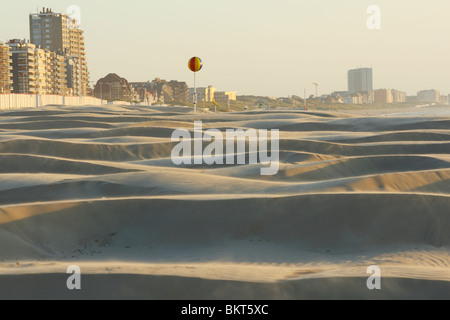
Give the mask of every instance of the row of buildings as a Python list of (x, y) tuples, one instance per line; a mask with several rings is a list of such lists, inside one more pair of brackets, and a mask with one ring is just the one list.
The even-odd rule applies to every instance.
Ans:
[[(186, 82), (174, 81), (176, 80), (168, 81), (156, 77), (153, 81), (141, 82), (130, 82), (116, 74), (111, 73), (97, 82), (94, 89), (94, 96), (103, 100), (117, 100), (137, 102), (141, 102), (146, 104), (159, 103), (166, 103), (173, 102), (183, 104), (193, 102), (194, 88), (189, 88)], [(236, 92), (231, 92), (219, 91), (212, 86), (197, 88), (197, 102), (211, 102), (215, 101), (219, 103), (223, 102), (234, 101), (237, 99)]]
[(37, 94), (48, 94), (82, 96), (90, 95), (89, 80), (89, 73), (86, 58), (84, 36), (76, 20), (62, 13), (53, 13), (51, 9), (44, 9), (40, 12), (29, 16), (30, 30), (30, 40), (13, 39), (5, 43), (0, 43), (0, 93)]
[[(211, 102), (215, 101), (218, 103), (225, 103), (229, 101), (236, 101), (237, 97), (237, 93), (229, 91), (219, 91), (211, 85), (207, 87), (201, 87), (196, 89), (197, 95), (197, 102)], [(189, 88), (189, 101), (193, 101), (194, 97), (194, 88)]]
[(173, 102), (182, 103), (189, 103), (189, 89), (187, 83), (173, 80), (172, 81), (168, 81), (158, 78), (157, 78), (152, 81), (142, 82), (132, 82), (131, 85), (138, 93), (141, 101), (148, 101), (153, 99), (154, 102), (163, 103)]
[(357, 69), (353, 69), (348, 71), (348, 91), (338, 91), (334, 92), (329, 95), (325, 95), (320, 98), (323, 103), (330, 103), (353, 104), (369, 104), (374, 102), (375, 98), (373, 86), (373, 68), (359, 68)]
[(400, 90), (390, 89), (378, 89), (380, 90), (375, 90), (374, 95), (374, 102), (379, 103), (402, 103), (407, 101), (407, 96), (406, 92), (398, 91)]
[(439, 91), (432, 89), (419, 91), (416, 96), (407, 96), (406, 92), (404, 92), (392, 89), (380, 89), (375, 91), (375, 102), (384, 103), (412, 102), (423, 103), (435, 103), (448, 104), (449, 96), (441, 95)]
[(374, 90), (373, 81), (373, 68), (360, 68), (356, 69), (348, 70), (348, 91), (340, 91), (334, 92), (330, 95), (321, 97), (322, 101), (328, 103), (362, 104), (375, 103), (383, 103), (387, 104), (394, 103), (415, 102), (422, 103), (435, 103), (448, 104), (449, 98), (450, 96), (441, 95), (438, 91), (433, 89), (429, 90), (425, 90), (418, 92), (416, 96), (407, 96), (407, 93), (396, 89), (382, 89)]

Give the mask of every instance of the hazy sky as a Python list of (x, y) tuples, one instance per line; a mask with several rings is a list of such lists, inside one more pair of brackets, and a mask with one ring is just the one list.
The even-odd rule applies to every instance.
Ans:
[[(220, 90), (236, 91), (240, 94), (249, 94), (275, 96), (302, 95), (305, 86), (310, 94), (314, 92), (312, 82), (318, 82), (320, 94), (347, 89), (347, 70), (360, 66), (374, 68), (374, 88), (396, 88), (414, 95), (418, 90), (435, 88), (446, 94), (450, 93), (450, 0), (254, 0), (144, 0), (88, 0), (22, 0), (18, 1), (3, 1), (0, 20), (0, 40), (6, 41), (11, 38), (29, 38), (28, 14), (43, 6), (52, 8), (54, 12), (66, 12), (70, 5), (81, 7), (81, 24), (85, 32), (88, 63), (92, 80), (96, 81), (112, 71), (131, 81), (146, 81), (158, 77), (168, 80), (181, 80), (193, 85), (193, 76), (187, 67), (188, 58), (195, 55), (203, 58), (204, 68), (198, 75), (198, 85), (212, 84)], [(381, 30), (368, 30), (366, 22), (369, 16), (366, 11), (371, 4), (381, 7)]]

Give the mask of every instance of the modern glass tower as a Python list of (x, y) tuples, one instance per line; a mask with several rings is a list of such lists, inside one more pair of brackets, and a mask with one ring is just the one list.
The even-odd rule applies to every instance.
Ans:
[(372, 68), (361, 68), (348, 71), (348, 90), (350, 94), (353, 94), (363, 92), (369, 92), (369, 93), (373, 92), (373, 72)]

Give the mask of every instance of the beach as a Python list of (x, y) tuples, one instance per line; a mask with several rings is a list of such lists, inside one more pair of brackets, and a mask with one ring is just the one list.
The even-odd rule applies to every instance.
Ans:
[[(64, 107), (57, 106), (0, 112), (0, 299), (53, 299), (337, 299), (450, 299), (450, 111), (446, 108), (438, 107), (383, 110), (360, 109), (341, 111), (268, 110), (246, 112), (193, 114), (191, 109), (183, 107), (110, 106)], [(176, 143), (170, 139), (174, 130), (184, 129), (193, 132), (195, 121), (202, 121), (204, 129), (279, 130), (279, 171), (273, 176), (261, 176), (261, 164), (225, 165), (175, 165), (170, 156)], [(81, 268), (82, 290), (77, 292), (66, 289), (67, 268), (73, 264)], [(382, 290), (368, 290), (369, 266), (378, 266), (381, 271)]]

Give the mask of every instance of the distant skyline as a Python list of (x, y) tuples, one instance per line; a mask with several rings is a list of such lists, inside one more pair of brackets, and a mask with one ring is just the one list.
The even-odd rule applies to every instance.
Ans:
[[(325, 0), (309, 1), (287, 0), (272, 1), (266, 0), (211, 0), (123, 1), (50, 0), (46, 1), (23, 0), (19, 2), (7, 2), (2, 5), (3, 15), (0, 21), (0, 42), (14, 38), (29, 39), (28, 15), (48, 6), (55, 12), (66, 12), (68, 7), (74, 5), (81, 9), (81, 27), (85, 32), (88, 67), (94, 82), (110, 73), (116, 73), (131, 82), (152, 80), (157, 77), (169, 80), (185, 81), (192, 87), (193, 77), (187, 66), (188, 59), (194, 55), (203, 58), (204, 67), (197, 77), (198, 86), (212, 85), (221, 90), (237, 91), (239, 95), (302, 96), (305, 87), (309, 95), (315, 93), (313, 82), (319, 82), (319, 95), (347, 89), (347, 71), (359, 67), (373, 67), (374, 88), (393, 88), (415, 95), (419, 90), (436, 89), (443, 94), (450, 94), (450, 44), (447, 38), (450, 33), (450, 2), (446, 0), (425, 1), (421, 0)], [(381, 7), (381, 29), (370, 31), (365, 23), (369, 16), (366, 11), (371, 4)]]

